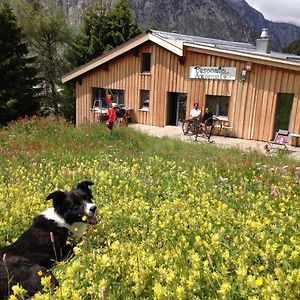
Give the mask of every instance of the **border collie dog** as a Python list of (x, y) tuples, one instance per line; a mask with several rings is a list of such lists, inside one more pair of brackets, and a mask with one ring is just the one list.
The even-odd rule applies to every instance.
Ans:
[(97, 208), (92, 202), (92, 193), (89, 186), (94, 184), (90, 181), (83, 181), (78, 184), (76, 189), (67, 192), (57, 191), (52, 192), (47, 196), (46, 200), (53, 199), (53, 207), (46, 210), (36, 217), (34, 219), (30, 227), (11, 245), (0, 249), (0, 300), (7, 299), (11, 291), (13, 285), (19, 284), (28, 292), (27, 296), (31, 296), (42, 289), (41, 282), (41, 277), (47, 276), (51, 276), (51, 286), (55, 288), (59, 284), (49, 270), (53, 266), (56, 261), (60, 261), (72, 255), (72, 245), (67, 243), (67, 239), (71, 232), (78, 237), (85, 231), (87, 224), (97, 224), (96, 212)]

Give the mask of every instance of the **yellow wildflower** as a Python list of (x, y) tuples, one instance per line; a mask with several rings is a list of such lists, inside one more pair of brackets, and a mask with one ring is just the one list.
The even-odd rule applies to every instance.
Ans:
[(259, 265), (259, 270), (262, 271), (266, 270), (265, 269), (265, 266), (261, 265), (260, 267)]
[(183, 299), (185, 294), (184, 288), (182, 286), (178, 286), (176, 289), (176, 294), (178, 298), (179, 299)]
[(159, 283), (158, 282), (154, 284), (153, 288), (154, 296), (159, 299), (163, 296), (164, 292), (163, 286)]
[(290, 237), (290, 242), (293, 244), (295, 244), (295, 237), (293, 236)]
[(18, 284), (13, 286), (12, 285), (12, 290), (14, 295), (21, 297), (19, 298), (24, 298), (24, 296), (25, 296), (27, 292), (23, 287)]
[(263, 278), (259, 277), (260, 278), (257, 278), (255, 282), (257, 286), (262, 286), (263, 282)]
[(171, 283), (174, 279), (176, 276), (175, 272), (172, 270), (168, 270), (170, 271), (166, 274), (166, 278), (165, 279), (167, 283)]
[(239, 278), (243, 278), (247, 276), (247, 266), (240, 266), (236, 271), (236, 273)]
[(102, 279), (99, 283), (99, 288), (101, 289), (106, 288), (108, 284), (106, 280), (104, 279)]
[(73, 249), (75, 256), (78, 256), (82, 253), (82, 249), (79, 247), (74, 247)]
[(51, 278), (51, 276), (46, 276), (42, 278), (41, 281), (42, 286), (46, 288), (50, 288)]
[(219, 293), (223, 294), (223, 295), (228, 293), (231, 289), (231, 284), (229, 282), (226, 282), (222, 283), (222, 284), (219, 290)]

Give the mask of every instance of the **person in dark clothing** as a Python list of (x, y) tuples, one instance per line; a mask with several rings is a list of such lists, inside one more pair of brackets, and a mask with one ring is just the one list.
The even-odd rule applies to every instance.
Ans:
[(208, 108), (205, 108), (205, 111), (203, 117), (203, 124), (205, 125), (205, 129), (208, 139), (209, 143), (210, 141), (210, 137), (211, 137), (214, 126), (213, 119), (213, 115), (209, 110)]
[(203, 117), (203, 123), (207, 126), (212, 126), (213, 124), (213, 115), (209, 110), (208, 108), (205, 108), (205, 111)]

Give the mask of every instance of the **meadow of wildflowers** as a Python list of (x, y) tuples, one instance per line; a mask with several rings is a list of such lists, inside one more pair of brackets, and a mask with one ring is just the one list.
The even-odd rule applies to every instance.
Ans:
[[(66, 124), (32, 120), (16, 123), (0, 131), (0, 247), (15, 240), (29, 224), (35, 215), (52, 204), (44, 199), (54, 189), (70, 190), (78, 181), (89, 179), (93, 181), (94, 202), (98, 205), (101, 221), (89, 230), (78, 242), (73, 259), (56, 264), (54, 272), (61, 285), (56, 291), (50, 291), (48, 278), (43, 278), (44, 292), (36, 295), (34, 299), (269, 299), (300, 299), (300, 167), (298, 161), (290, 161), (286, 158), (267, 157), (255, 152), (243, 153), (234, 149), (220, 149), (213, 145), (187, 144), (177, 141), (147, 137), (126, 128), (114, 131), (111, 137), (101, 125), (76, 128)], [(11, 299), (22, 299), (24, 292), (21, 287), (15, 285)]]

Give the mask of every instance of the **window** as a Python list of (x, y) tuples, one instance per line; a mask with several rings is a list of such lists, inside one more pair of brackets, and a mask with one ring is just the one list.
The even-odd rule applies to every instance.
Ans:
[(229, 97), (230, 96), (220, 96), (206, 95), (206, 105), (213, 114), (219, 117), (219, 116), (222, 117), (223, 116), (228, 117)]
[(100, 88), (93, 88), (93, 96), (92, 107), (93, 111), (98, 111), (102, 109), (102, 107), (106, 107), (103, 105), (103, 101), (105, 101), (105, 94), (102, 95), (101, 90)]
[(124, 104), (124, 90), (110, 89), (108, 90), (104, 88), (93, 88), (93, 109), (96, 109), (107, 108), (106, 97), (105, 98), (107, 91), (113, 94), (113, 98), (112, 102), (120, 104)]
[(110, 90), (113, 96), (113, 98), (112, 102), (119, 104), (124, 104), (124, 90), (119, 90), (113, 89), (111, 90)]
[(140, 108), (141, 110), (145, 110), (148, 111), (149, 107), (150, 97), (150, 91), (148, 90), (141, 90), (140, 93)]
[(141, 72), (144, 73), (150, 73), (151, 63), (151, 53), (142, 53)]

